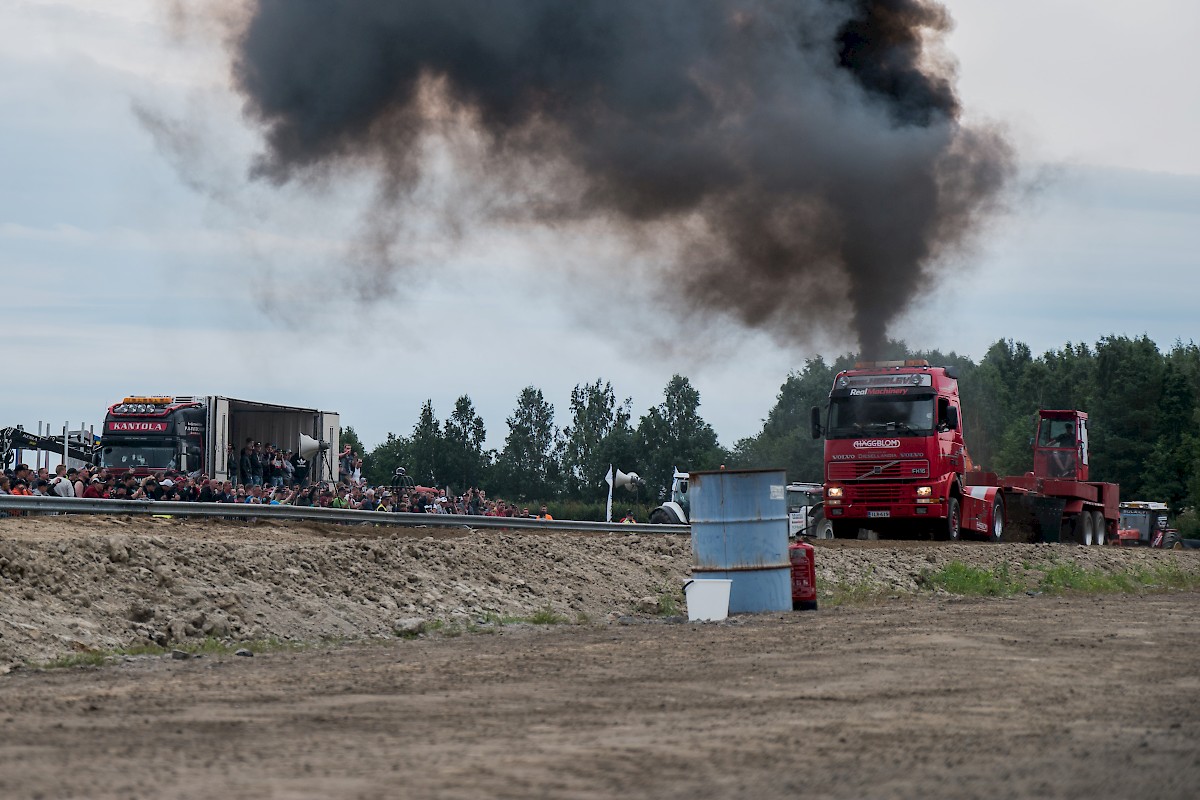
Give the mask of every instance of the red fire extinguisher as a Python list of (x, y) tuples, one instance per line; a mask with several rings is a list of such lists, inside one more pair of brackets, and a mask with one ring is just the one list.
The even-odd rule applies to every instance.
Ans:
[(801, 541), (790, 545), (789, 550), (791, 569), (791, 578), (793, 610), (814, 610), (818, 608), (816, 588), (815, 563), (815, 549), (811, 543)]

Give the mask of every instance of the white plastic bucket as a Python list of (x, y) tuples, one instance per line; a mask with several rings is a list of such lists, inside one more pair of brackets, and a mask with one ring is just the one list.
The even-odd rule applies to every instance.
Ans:
[(726, 619), (728, 614), (730, 591), (732, 580), (726, 579), (691, 579), (684, 584), (688, 616), (690, 621), (716, 621)]

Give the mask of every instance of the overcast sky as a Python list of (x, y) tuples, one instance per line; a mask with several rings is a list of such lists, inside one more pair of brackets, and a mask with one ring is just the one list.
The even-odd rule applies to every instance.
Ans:
[[(673, 372), (687, 375), (702, 394), (701, 412), (726, 444), (757, 433), (787, 374), (815, 353), (717, 323), (673, 344), (640, 291), (588, 266), (603, 242), (579, 242), (576, 248), (532, 232), (470, 237), (447, 258), (433, 256), (394, 290), (366, 288), (383, 299), (365, 305), (337, 266), (367, 191), (359, 184), (276, 188), (246, 180), (247, 165), (262, 146), (228, 87), (225, 54), (202, 36), (173, 41), (157, 1), (0, 2), (0, 306), (8, 380), (0, 395), (0, 426), (101, 422), (106, 406), (131, 393), (214, 394), (339, 411), (370, 448), (391, 431), (407, 435), (427, 397), (442, 420), (462, 393), (470, 396), (488, 428), (490, 446), (500, 447), (518, 394), (528, 384), (542, 389), (566, 425), (571, 387), (603, 377), (632, 401), (635, 419), (656, 403)], [(957, 26), (948, 43), (960, 66), (959, 88), (969, 116), (1005, 122), (1035, 187), (1017, 197), (1012, 214), (988, 227), (977, 247), (927, 290), (890, 331), (915, 347), (954, 350), (978, 359), (997, 338), (1022, 339), (1037, 352), (1112, 334), (1148, 335), (1163, 347), (1197, 338), (1200, 237), (1200, 47), (1200, 4), (1178, 0), (1072, 2), (1067, 0), (948, 1)], [(181, 133), (187, 159), (158, 148), (150, 119)], [(855, 344), (830, 341), (820, 354), (832, 358)], [(556, 259), (582, 268), (555, 272), (542, 268)]]

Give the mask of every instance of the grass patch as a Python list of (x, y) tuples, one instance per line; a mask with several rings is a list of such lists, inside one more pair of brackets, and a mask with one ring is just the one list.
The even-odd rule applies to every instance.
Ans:
[(829, 607), (847, 605), (871, 605), (880, 603), (897, 592), (874, 579), (874, 568), (870, 566), (864, 576), (851, 580), (843, 570), (833, 581), (826, 581), (819, 574), (817, 580), (817, 592), (822, 607)]
[(87, 651), (89, 652), (75, 653), (60, 657), (44, 663), (33, 665), (38, 668), (47, 669), (64, 669), (80, 667), (98, 667), (103, 665), (117, 654), (104, 651)]
[(664, 582), (659, 588), (657, 593), (658, 613), (662, 616), (676, 616), (681, 613), (678, 596), (673, 584), (670, 582)]
[[(1200, 571), (1188, 569), (1175, 558), (1148, 566), (1131, 566), (1118, 570), (1089, 569), (1064, 559), (1055, 553), (1048, 553), (1044, 559), (1010, 562), (1006, 560), (992, 567), (979, 567), (956, 561), (950, 562), (936, 570), (926, 570), (915, 579), (919, 587), (916, 594), (939, 590), (956, 596), (1006, 597), (1022, 593), (1068, 594), (1137, 594), (1177, 590), (1200, 591)], [(818, 576), (818, 593), (823, 607), (876, 605), (900, 594), (913, 594), (896, 587), (879, 582), (869, 568), (863, 576), (841, 573), (833, 580), (825, 580)]]
[(102, 666), (117, 659), (143, 656), (162, 657), (177, 649), (192, 656), (233, 655), (238, 649), (247, 649), (254, 653), (307, 650), (316, 647), (335, 645), (341, 643), (342, 639), (328, 639), (312, 642), (291, 641), (272, 638), (247, 641), (228, 641), (209, 637), (198, 641), (176, 643), (170, 646), (149, 645), (136, 645), (125, 648), (99, 649), (69, 654), (46, 662), (29, 664), (31, 668), (52, 669), (93, 666)]
[(532, 622), (531, 618), (507, 614), (501, 614), (489, 611), (484, 614), (482, 618), (485, 623), (493, 625), (528, 624)]
[(1073, 564), (1057, 564), (1045, 570), (1037, 586), (1040, 591), (1057, 594), (1069, 592), (1094, 593), (1135, 593), (1183, 589), (1190, 590), (1200, 589), (1200, 574), (1184, 571), (1176, 561), (1172, 560), (1149, 567), (1136, 567), (1116, 572), (1107, 572), (1100, 570), (1088, 570)]
[(535, 612), (529, 619), (529, 622), (536, 625), (552, 625), (563, 624), (569, 622), (567, 618), (559, 614), (549, 606), (547, 606)]
[(1089, 593), (1130, 593), (1145, 585), (1141, 581), (1143, 570), (1110, 573), (1097, 570), (1088, 570), (1074, 564), (1056, 564), (1044, 570), (1037, 586), (1037, 590), (1052, 594), (1059, 594), (1070, 591)]
[(1009, 564), (1005, 561), (995, 567), (988, 569), (974, 567), (958, 562), (950, 562), (935, 572), (923, 574), (919, 583), (933, 589), (940, 589), (953, 594), (987, 596), (1006, 596), (1025, 590), (1024, 584), (1012, 576)]
[(959, 595), (982, 596), (1007, 596), (1023, 592), (1052, 594), (1077, 593), (1091, 594), (1138, 593), (1180, 589), (1193, 590), (1200, 589), (1200, 573), (1186, 571), (1174, 560), (1147, 567), (1135, 566), (1119, 570), (1088, 569), (1074, 563), (1063, 561), (1051, 553), (1044, 564), (1036, 565), (1024, 560), (1020, 565), (1020, 571), (1013, 569), (1007, 561), (991, 568), (974, 567), (958, 562), (950, 562), (935, 572), (924, 572), (919, 580), (923, 587)]

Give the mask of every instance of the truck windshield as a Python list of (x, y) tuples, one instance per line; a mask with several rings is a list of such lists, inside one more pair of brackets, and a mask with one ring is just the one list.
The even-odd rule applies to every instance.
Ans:
[(1057, 448), (1075, 448), (1075, 423), (1073, 419), (1044, 419), (1040, 425), (1038, 445), (1042, 447)]
[(799, 512), (803, 507), (811, 507), (820, 501), (822, 494), (820, 490), (813, 491), (788, 488), (786, 492), (786, 500), (789, 513)]
[(833, 438), (849, 438), (883, 434), (917, 436), (930, 435), (934, 427), (934, 398), (930, 395), (913, 397), (854, 397), (836, 398), (831, 401), (828, 437)]
[(151, 447), (117, 446), (109, 446), (102, 449), (100, 462), (103, 467), (122, 469), (170, 469), (176, 466), (174, 451), (171, 446)]

